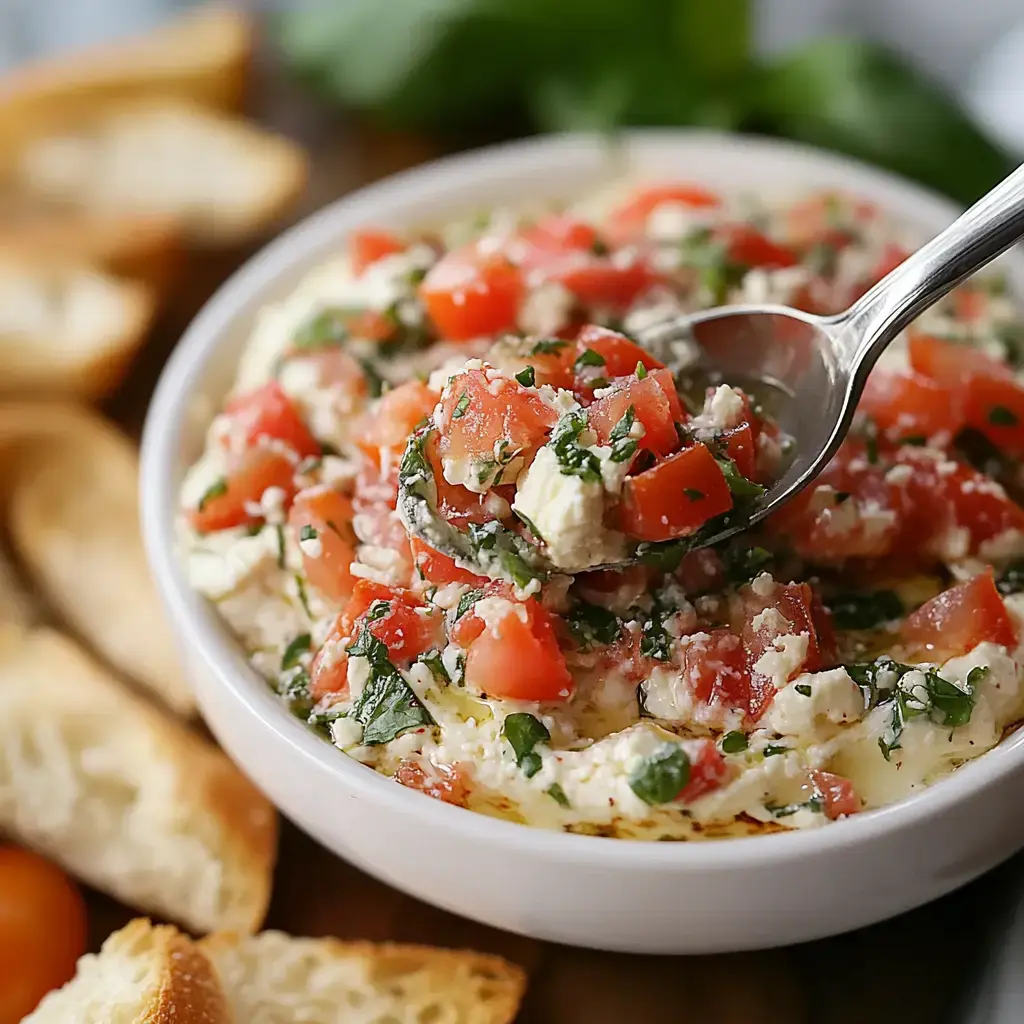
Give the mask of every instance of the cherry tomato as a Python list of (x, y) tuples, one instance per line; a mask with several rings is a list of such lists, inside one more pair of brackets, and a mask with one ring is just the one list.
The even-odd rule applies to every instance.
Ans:
[(699, 746), (695, 751), (692, 746), (689, 751), (690, 771), (689, 780), (676, 798), (687, 804), (721, 787), (732, 776), (732, 768), (725, 760), (713, 741), (706, 739), (699, 742)]
[(399, 764), (393, 777), (402, 785), (417, 790), (443, 802), (459, 806), (466, 806), (471, 791), (470, 774), (471, 766), (461, 765), (430, 765), (429, 770), (416, 761), (404, 760)]
[(893, 373), (875, 370), (869, 377), (858, 409), (868, 415), (889, 440), (898, 441), (908, 438), (931, 438), (943, 434), (947, 442), (962, 427), (964, 419), (959, 391), (913, 371)]
[(47, 992), (64, 984), (74, 975), (76, 961), (86, 950), (86, 912), (83, 899), (73, 884), (58, 868), (34, 853), (12, 846), (0, 846), (0, 1024), (15, 1024), (32, 1011)]

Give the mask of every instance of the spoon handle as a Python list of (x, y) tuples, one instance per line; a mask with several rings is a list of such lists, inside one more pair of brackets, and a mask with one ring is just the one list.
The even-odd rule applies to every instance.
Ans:
[(847, 311), (836, 318), (838, 354), (853, 378), (861, 384), (880, 353), (908, 324), (960, 282), (980, 269), (1024, 236), (1024, 168), (1022, 164), (941, 233), (913, 254), (872, 288)]

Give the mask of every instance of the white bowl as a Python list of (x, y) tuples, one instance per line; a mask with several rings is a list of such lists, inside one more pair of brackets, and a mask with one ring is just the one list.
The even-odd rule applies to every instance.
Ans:
[[(905, 181), (838, 156), (779, 142), (699, 132), (632, 132), (613, 147), (591, 136), (548, 137), (515, 143), (428, 164), (347, 196), (293, 228), (249, 262), (224, 285), (191, 325), (166, 368), (149, 412), (142, 454), (143, 519), (148, 555), (204, 715), (223, 747), (283, 812), (328, 848), (389, 884), (449, 910), (506, 929), (554, 941), (628, 952), (693, 953), (759, 948), (812, 939), (872, 923), (921, 904), (966, 883), (1024, 846), (1024, 819), (1018, 808), (1024, 785), (1024, 731), (933, 787), (899, 803), (815, 830), (700, 843), (643, 843), (537, 830), (454, 807), (402, 787), (347, 758), (293, 718), (250, 667), (211, 607), (189, 589), (173, 548), (177, 491), (185, 469), (201, 450), (205, 429), (228, 386), (257, 309), (287, 293), (299, 278), (362, 224), (395, 225), (431, 221), (498, 203), (571, 196), (621, 174), (675, 177), (722, 189), (760, 189), (774, 193), (831, 186), (854, 190), (927, 232), (936, 232), (958, 213), (950, 203)], [(1009, 261), (1011, 275), (1024, 282), (1024, 264)]]

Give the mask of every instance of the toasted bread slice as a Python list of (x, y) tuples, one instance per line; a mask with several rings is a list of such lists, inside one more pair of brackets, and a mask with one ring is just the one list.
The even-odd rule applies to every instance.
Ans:
[(39, 590), (63, 619), (120, 672), (139, 682), (175, 711), (189, 714), (194, 708), (194, 695), (183, 677), (173, 639), (148, 570), (139, 527), (138, 456), (135, 444), (101, 416), (83, 408), (39, 403), (0, 405), (0, 449), (14, 450), (20, 457), (7, 459), (3, 490), (7, 496), (8, 526), (13, 546)]
[(79, 960), (74, 980), (44, 998), (34, 1012), (24, 1019), (25, 1024), (153, 1024), (231, 1024), (227, 1003), (209, 959), (190, 940), (171, 926), (154, 926), (146, 919), (136, 919), (105, 941), (99, 954), (88, 954)]
[(228, 110), (238, 109), (243, 97), (246, 75), (254, 44), (254, 28), (251, 18), (238, 8), (226, 6), (204, 6), (148, 33), (71, 54), (64, 54), (26, 65), (5, 76), (0, 83), (0, 124), (7, 118), (28, 115), (45, 105), (72, 105), (81, 108), (103, 102), (152, 95), (177, 97)]
[(269, 895), (276, 840), (276, 818), (272, 807), (219, 749), (126, 690), (71, 640), (53, 630), (0, 627), (0, 830), (43, 853), (80, 878), (132, 906), (154, 912), (199, 932), (222, 928), (255, 929), (263, 919)]
[(154, 311), (153, 293), (146, 285), (114, 277), (88, 265), (39, 258), (9, 250), (0, 252), (0, 394), (33, 394), (66, 395), (92, 399), (106, 395), (118, 385), (144, 339)]
[(214, 935), (198, 944), (215, 965), (235, 1020), (247, 1024), (292, 1024), (297, 1021), (324, 1024), (420, 1024), (426, 1020), (440, 1024), (506, 1024), (514, 1018), (525, 987), (524, 971), (498, 957), (471, 952), (402, 945), (381, 945), (325, 939), (293, 938), (276, 931), (253, 936)]
[(36, 617), (33, 601), (16, 572), (0, 550), (0, 627), (6, 624), (27, 627)]
[(22, 134), (6, 137), (7, 182), (17, 197), (102, 216), (133, 214), (173, 216), (192, 241), (210, 244), (232, 244), (263, 231), (292, 205), (306, 183), (306, 157), (297, 145), (248, 123), (192, 104), (156, 99), (106, 107), (85, 117), (71, 118), (64, 112), (26, 126)]

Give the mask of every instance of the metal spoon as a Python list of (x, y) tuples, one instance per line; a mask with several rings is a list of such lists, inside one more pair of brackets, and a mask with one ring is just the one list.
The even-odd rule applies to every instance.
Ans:
[(714, 369), (723, 381), (755, 388), (765, 385), (784, 396), (772, 413), (794, 441), (793, 458), (782, 477), (773, 483), (747, 521), (723, 528), (703, 543), (720, 540), (764, 519), (805, 487), (825, 468), (846, 437), (868, 374), (882, 351), (908, 324), (964, 279), (969, 277), (1024, 237), (1024, 168), (1023, 164), (943, 231), (875, 285), (848, 310), (825, 318), (783, 306), (745, 304), (721, 307), (654, 325), (637, 338), (640, 344), (658, 351), (681, 339), (697, 344), (702, 363)]

